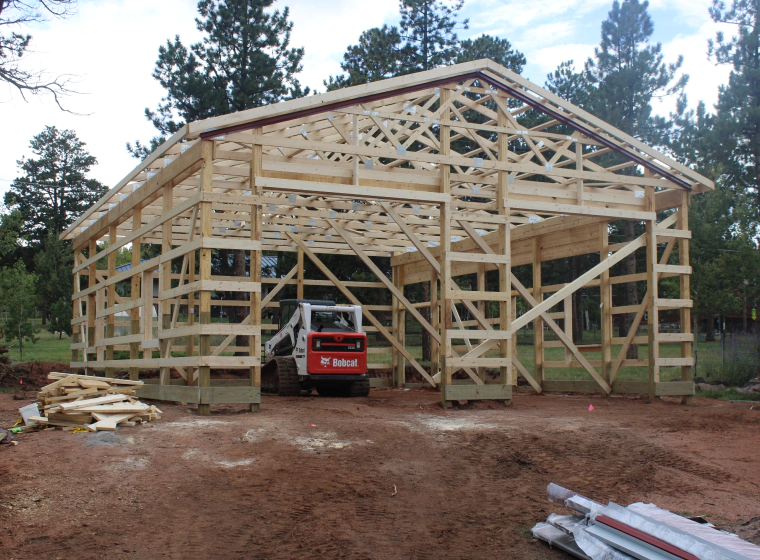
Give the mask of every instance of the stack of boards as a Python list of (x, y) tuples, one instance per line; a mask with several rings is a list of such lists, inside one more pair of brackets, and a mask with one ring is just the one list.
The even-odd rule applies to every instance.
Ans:
[(132, 426), (136, 424), (160, 419), (161, 412), (157, 407), (140, 402), (135, 396), (135, 389), (143, 385), (143, 381), (138, 381), (52, 372), (47, 377), (55, 382), (42, 388), (38, 394), (38, 407), (42, 415), (29, 417), (30, 425), (70, 428), (85, 428), (93, 432), (101, 430), (115, 430), (117, 426)]

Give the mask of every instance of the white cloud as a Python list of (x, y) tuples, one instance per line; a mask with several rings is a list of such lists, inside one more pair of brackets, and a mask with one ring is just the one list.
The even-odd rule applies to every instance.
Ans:
[[(528, 2), (521, 0), (475, 0), (466, 8), (471, 20), (471, 25), (473, 29), (485, 27), (491, 28), (498, 24), (503, 24), (505, 33), (501, 36), (511, 39), (515, 34), (515, 30), (520, 30), (526, 28), (533, 28), (536, 23), (556, 21), (578, 21), (590, 12), (610, 4), (610, 0), (567, 0), (563, 2), (557, 2), (553, 0), (535, 0)], [(536, 40), (542, 40), (546, 38), (536, 34)]]
[[(685, 35), (679, 35), (663, 45), (663, 52), (666, 61), (675, 61), (680, 53), (684, 55), (682, 71), (689, 75), (689, 82), (685, 91), (688, 97), (690, 106), (694, 107), (699, 101), (703, 101), (707, 104), (708, 110), (713, 110), (713, 106), (717, 100), (719, 85), (727, 82), (731, 68), (727, 66), (717, 66), (707, 59), (707, 42), (708, 38), (714, 37), (717, 30), (721, 28), (725, 30), (725, 26), (720, 26), (710, 21), (705, 21), (696, 33)], [(655, 104), (655, 111), (661, 114), (667, 114), (675, 108), (675, 100), (670, 98)]]

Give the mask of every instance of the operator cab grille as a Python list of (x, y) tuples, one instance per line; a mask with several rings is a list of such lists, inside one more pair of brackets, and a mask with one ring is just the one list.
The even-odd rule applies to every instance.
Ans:
[(359, 336), (353, 337), (341, 336), (343, 335), (331, 336), (327, 336), (312, 337), (312, 349), (327, 352), (331, 351), (336, 352), (364, 352), (364, 337)]

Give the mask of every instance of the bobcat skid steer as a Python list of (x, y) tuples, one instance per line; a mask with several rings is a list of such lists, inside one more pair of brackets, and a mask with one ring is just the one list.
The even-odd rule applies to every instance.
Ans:
[(362, 306), (336, 306), (333, 301), (295, 300), (280, 301), (280, 331), (265, 344), (266, 364), (262, 368), (262, 391), (285, 396), (293, 396), (316, 389), (320, 396), (369, 396), (370, 384), (367, 374), (367, 336), (362, 331)]

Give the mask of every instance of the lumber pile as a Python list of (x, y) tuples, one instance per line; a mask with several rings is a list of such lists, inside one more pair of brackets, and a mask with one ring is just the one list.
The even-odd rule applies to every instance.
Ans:
[(143, 385), (143, 381), (138, 381), (52, 372), (47, 377), (54, 382), (42, 388), (38, 394), (37, 405), (42, 414), (28, 418), (30, 423), (39, 427), (83, 428), (94, 432), (102, 430), (115, 430), (117, 426), (126, 426), (160, 419), (161, 412), (157, 407), (140, 402), (135, 396), (137, 387)]
[(653, 504), (634, 503), (624, 507), (611, 502), (607, 506), (550, 482), (547, 488), (547, 498), (575, 512), (568, 515), (551, 514), (546, 521), (538, 523), (532, 530), (533, 536), (582, 560), (626, 560), (633, 558), (644, 560), (682, 559), (687, 560), (760, 560), (760, 547), (743, 540), (736, 535), (719, 530), (702, 517), (687, 518), (660, 508)]

